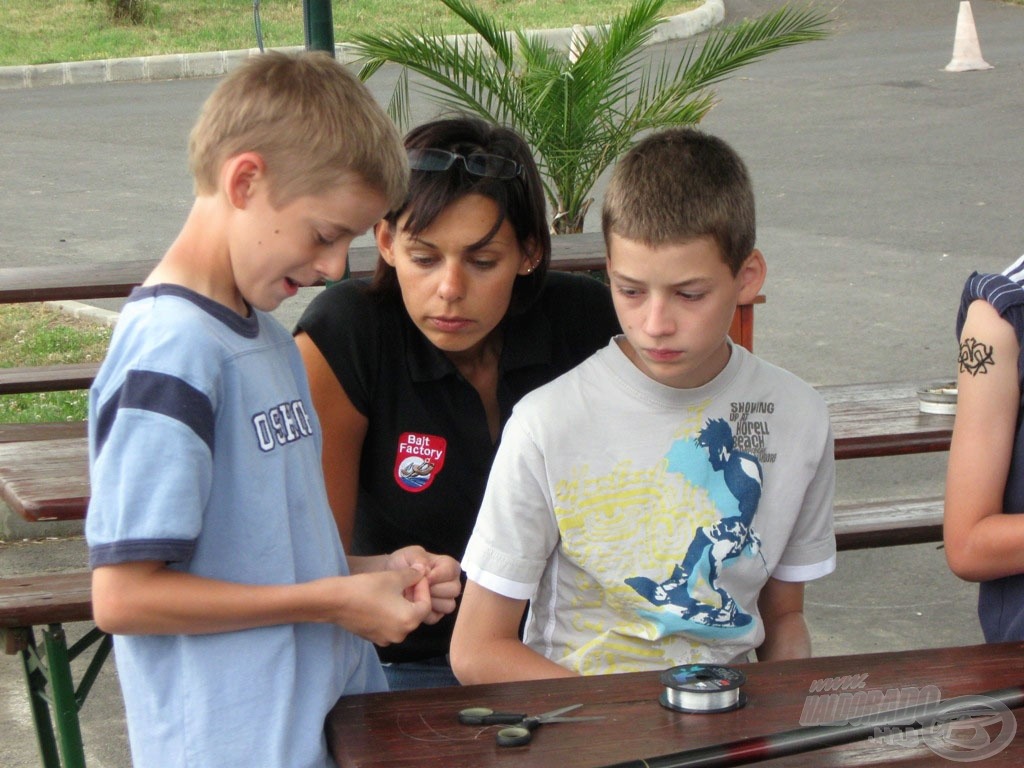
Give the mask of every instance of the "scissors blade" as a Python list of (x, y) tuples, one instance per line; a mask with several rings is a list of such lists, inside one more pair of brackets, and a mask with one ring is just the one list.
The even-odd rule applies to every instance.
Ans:
[(541, 721), (544, 723), (556, 723), (579, 722), (592, 721), (605, 719), (604, 716), (585, 716), (581, 717), (553, 717), (545, 718)]
[(540, 723), (547, 722), (552, 722), (552, 719), (579, 708), (583, 706), (583, 704), (579, 703), (547, 712), (528, 719), (535, 720)]

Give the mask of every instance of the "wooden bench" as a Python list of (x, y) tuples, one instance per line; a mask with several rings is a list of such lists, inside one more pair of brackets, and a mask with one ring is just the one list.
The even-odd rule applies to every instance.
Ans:
[[(0, 637), (6, 654), (20, 656), (43, 765), (48, 768), (85, 768), (85, 756), (78, 714), (112, 647), (112, 637), (94, 627), (69, 647), (63, 624), (92, 620), (90, 571), (38, 574), (0, 579)], [(92, 655), (76, 686), (72, 675), (71, 662), (91, 649)], [(39, 628), (39, 643), (35, 628)]]
[(71, 438), (84, 438), (87, 434), (87, 423), (83, 421), (74, 421), (70, 422), (0, 423), (0, 445), (7, 443), (31, 442), (43, 440), (61, 440)]
[(887, 546), (939, 542), (943, 539), (942, 525), (943, 521), (944, 499), (939, 497), (863, 502), (843, 502), (835, 505), (834, 518), (837, 546), (840, 551)]
[[(859, 458), (864, 456), (895, 455), (948, 449), (954, 418), (949, 415), (926, 414), (919, 411), (916, 395), (919, 383), (909, 381), (822, 387), (819, 391), (826, 395), (835, 436), (835, 454), (837, 459)], [(32, 440), (5, 443), (0, 430), (0, 495), (12, 509), (27, 520), (64, 520), (83, 519), (89, 496), (87, 469), (87, 449), (83, 427), (62, 425), (54, 428), (52, 436), (38, 435)], [(862, 513), (866, 518), (882, 520), (884, 511), (868, 508)], [(893, 502), (894, 507), (909, 507), (909, 502)], [(57, 434), (58, 430), (68, 430), (68, 436)]]
[(5, 395), (46, 392), (81, 389), (89, 389), (98, 371), (100, 363), (96, 362), (10, 368), (0, 368), (0, 395)]
[[(909, 382), (893, 382), (825, 386), (817, 388), (828, 404), (836, 440), (836, 458), (841, 460), (947, 451), (950, 445), (954, 416), (920, 413), (917, 390), (945, 383), (931, 380), (914, 385)], [(942, 542), (943, 497), (931, 497), (862, 502), (840, 502), (835, 507), (835, 524), (838, 550), (848, 550), (904, 544)]]

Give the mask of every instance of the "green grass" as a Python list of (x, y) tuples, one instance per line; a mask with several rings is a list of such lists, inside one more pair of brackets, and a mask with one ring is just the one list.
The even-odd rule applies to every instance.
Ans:
[[(257, 47), (252, 0), (147, 0), (147, 20), (139, 26), (111, 21), (106, 0), (0, 0), (0, 66), (128, 57), (159, 54), (242, 49)], [(336, 42), (343, 42), (348, 34), (358, 31), (376, 31), (399, 20), (400, 25), (453, 32), (463, 32), (446, 8), (436, 0), (363, 0), (352, 2), (335, 0), (332, 5)], [(630, 0), (565, 0), (556, 3), (539, 0), (480, 0), (479, 4), (510, 26), (530, 28), (552, 28), (605, 22), (628, 7)], [(259, 5), (265, 47), (303, 46), (304, 42), (302, 3), (296, 0), (268, 0)], [(701, 5), (704, 0), (673, 0), (665, 9), (670, 16)]]
[[(45, 365), (102, 360), (106, 353), (112, 329), (91, 321), (79, 319), (39, 304), (15, 304), (0, 306), (0, 368)], [(70, 421), (86, 419), (87, 411), (87, 390), (0, 396), (0, 423), (28, 423), (40, 421)]]

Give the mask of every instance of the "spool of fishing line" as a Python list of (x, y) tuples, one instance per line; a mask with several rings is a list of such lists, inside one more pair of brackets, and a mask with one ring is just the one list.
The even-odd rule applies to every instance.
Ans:
[(727, 666), (700, 664), (691, 664), (673, 667), (663, 672), (659, 681), (666, 686), (659, 699), (662, 706), (679, 712), (701, 714), (728, 712), (743, 707), (747, 699), (741, 688), (745, 681), (745, 674)]

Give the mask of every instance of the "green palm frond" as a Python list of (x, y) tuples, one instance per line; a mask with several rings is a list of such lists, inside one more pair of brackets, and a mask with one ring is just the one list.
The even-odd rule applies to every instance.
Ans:
[(557, 231), (581, 230), (592, 190), (600, 175), (644, 132), (672, 126), (698, 123), (716, 102), (711, 87), (742, 67), (780, 49), (827, 36), (829, 15), (809, 8), (797, 11), (785, 6), (761, 18), (710, 34), (702, 45), (695, 42), (686, 48), (678, 65), (669, 65), (666, 55), (656, 62), (646, 51), (667, 0), (637, 0), (610, 24), (582, 33), (574, 54), (550, 45), (541, 35), (505, 28), (468, 0), (439, 0), (476, 34), (468, 37), (399, 29), (356, 36), (352, 46), (364, 62), (359, 76), (366, 80), (388, 62), (402, 67), (388, 110), (401, 126), (409, 123), (409, 71), (426, 77), (425, 95), (444, 107), (463, 110), (518, 130), (536, 154), (548, 200), (556, 212)]
[[(801, 10), (784, 7), (759, 19), (745, 21), (731, 28), (710, 35), (697, 57), (685, 56), (683, 63), (686, 77), (694, 88), (703, 88), (721, 81), (738, 69), (762, 58), (769, 53), (802, 43), (822, 39), (828, 35), (829, 17), (809, 7)], [(696, 46), (691, 46), (688, 50), (692, 54)]]
[(512, 42), (514, 35), (470, 3), (462, 0), (439, 0), (461, 19), (469, 25), (472, 30), (482, 38), (485, 44), (502, 63), (506, 67), (511, 67), (513, 61), (514, 49)]
[[(479, 114), (488, 115), (496, 99), (495, 89), (501, 82), (494, 57), (486, 54), (477, 40), (440, 35), (421, 37), (409, 31), (397, 30), (379, 36), (355, 35), (354, 46), (365, 60), (359, 76), (366, 79), (386, 63), (394, 63), (425, 76), (434, 84), (427, 87), (435, 97), (452, 100)], [(402, 124), (407, 123), (407, 111), (392, 115)], [(400, 77), (400, 87), (407, 88), (407, 74), (404, 70)]]

